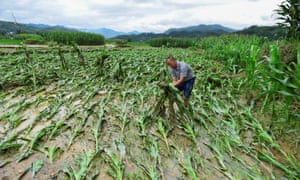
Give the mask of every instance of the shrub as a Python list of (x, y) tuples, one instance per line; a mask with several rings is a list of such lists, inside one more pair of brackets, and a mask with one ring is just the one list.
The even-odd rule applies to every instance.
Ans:
[(14, 35), (14, 39), (23, 41), (23, 43), (28, 44), (44, 44), (45, 42), (44, 38), (41, 36), (37, 34), (16, 34), (18, 35)]
[(48, 41), (55, 41), (55, 42), (69, 45), (73, 42), (79, 45), (103, 45), (105, 40), (103, 36), (101, 35), (91, 33), (81, 32), (77, 32), (59, 31), (54, 31), (50, 32), (45, 32), (40, 34)]
[(285, 0), (287, 1), (282, 1), (277, 10), (274, 11), (278, 14), (278, 18), (276, 19), (280, 20), (279, 25), (286, 28), (288, 31), (288, 38), (292, 39), (293, 40), (300, 40), (300, 30), (299, 26), (300, 16), (300, 5), (299, 0)]
[(152, 47), (170, 47), (187, 48), (193, 46), (193, 42), (192, 39), (180, 38), (155, 38), (150, 40), (149, 43)]

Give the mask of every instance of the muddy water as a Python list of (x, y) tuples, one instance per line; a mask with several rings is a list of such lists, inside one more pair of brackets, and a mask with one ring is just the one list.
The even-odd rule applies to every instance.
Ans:
[(9, 129), (9, 124), (7, 123), (2, 123), (0, 120), (0, 140), (3, 139), (5, 139), (7, 130)]
[(163, 164), (164, 168), (163, 171), (164, 179), (169, 180), (177, 179), (183, 176), (183, 174), (181, 172), (181, 168), (177, 161), (176, 160), (168, 159), (163, 159), (164, 165)]
[[(91, 143), (89, 146), (85, 141), (83, 142), (77, 142), (72, 145), (68, 150), (68, 151), (62, 153), (57, 157), (55, 158), (55, 162), (51, 164), (45, 155), (39, 152), (34, 151), (34, 154), (30, 156), (30, 158), (24, 160), (19, 163), (17, 163), (14, 161), (6, 166), (5, 167), (4, 169), (0, 169), (0, 177), (4, 177), (5, 176), (12, 180), (21, 175), (26, 169), (31, 167), (32, 162), (42, 159), (44, 160), (44, 164), (42, 168), (36, 175), (35, 179), (50, 179), (57, 176), (62, 178), (63, 180), (64, 173), (61, 172), (64, 168), (72, 166), (76, 167), (77, 166), (73, 163), (78, 156), (78, 155), (91, 148)], [(55, 141), (47, 143), (46, 147), (47, 146), (55, 146), (60, 147), (60, 146), (64, 147), (67, 142), (61, 142), (62, 138), (61, 137), (59, 142)], [(32, 171), (30, 171), (24, 175), (22, 179), (33, 179), (32, 175)]]

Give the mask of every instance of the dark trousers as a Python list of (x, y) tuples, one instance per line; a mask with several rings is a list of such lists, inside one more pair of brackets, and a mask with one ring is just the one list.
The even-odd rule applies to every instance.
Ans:
[(184, 95), (187, 100), (190, 98), (193, 87), (194, 86), (195, 78), (193, 78), (187, 81), (185, 81), (177, 86), (175, 87), (180, 91), (184, 91)]

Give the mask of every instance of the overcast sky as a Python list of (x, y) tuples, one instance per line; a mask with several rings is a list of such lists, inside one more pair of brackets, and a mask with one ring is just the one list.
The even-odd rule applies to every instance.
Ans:
[(64, 25), (69, 27), (88, 28), (100, 28), (104, 27), (122, 31), (129, 31), (136, 30), (144, 32), (161, 32), (173, 27), (181, 27), (202, 24), (221, 24), (225, 26), (237, 29), (241, 29), (253, 25), (272, 25), (276, 23), (273, 11), (282, 0), (185, 0), (187, 1), (179, 0), (0, 0), (0, 19), (3, 20), (13, 21), (12, 13), (14, 14), (18, 22), (27, 23), (38, 23), (54, 25)]

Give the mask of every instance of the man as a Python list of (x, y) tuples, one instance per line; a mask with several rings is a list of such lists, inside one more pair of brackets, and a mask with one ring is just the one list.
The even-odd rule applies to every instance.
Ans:
[(184, 93), (184, 105), (187, 107), (189, 98), (190, 98), (194, 83), (195, 79), (195, 76), (193, 72), (191, 67), (187, 64), (186, 63), (177, 61), (175, 57), (171, 56), (169, 56), (166, 61), (167, 64), (170, 68), (170, 73), (172, 77), (172, 82), (175, 87), (180, 91), (183, 91)]

